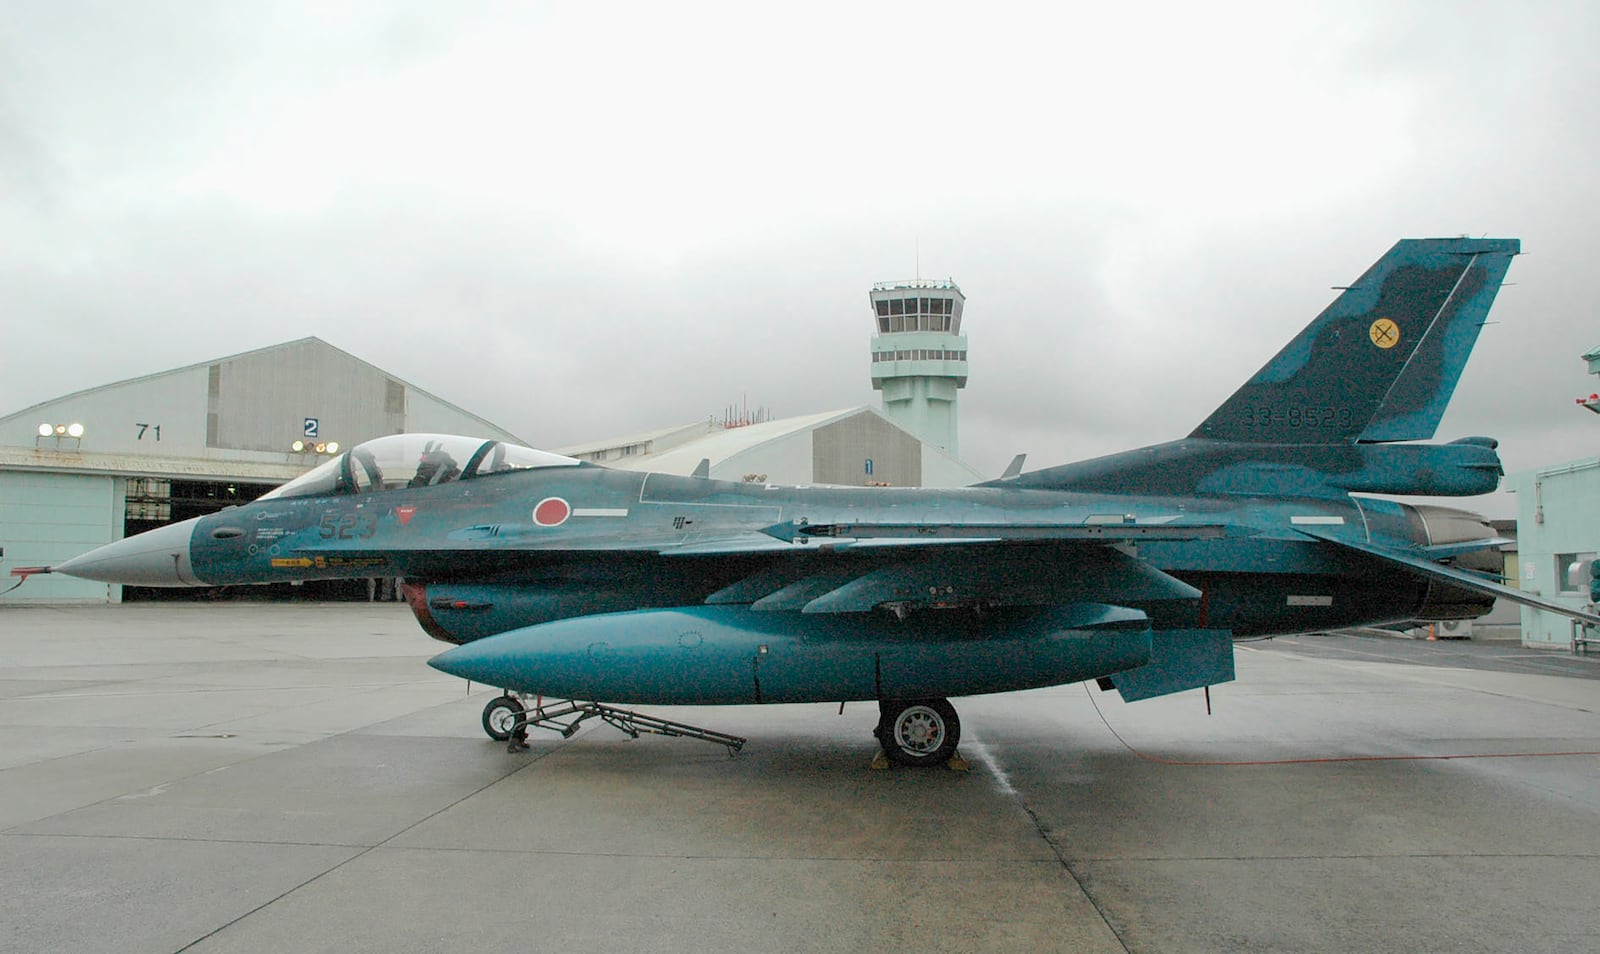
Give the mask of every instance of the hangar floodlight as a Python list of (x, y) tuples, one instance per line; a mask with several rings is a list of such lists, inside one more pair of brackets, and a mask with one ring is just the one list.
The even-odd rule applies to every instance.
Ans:
[(40, 443), (46, 439), (54, 439), (56, 449), (61, 449), (61, 441), (70, 439), (81, 442), (86, 430), (85, 426), (81, 422), (63, 423), (56, 423), (42, 422), (37, 427), (36, 447), (44, 446)]

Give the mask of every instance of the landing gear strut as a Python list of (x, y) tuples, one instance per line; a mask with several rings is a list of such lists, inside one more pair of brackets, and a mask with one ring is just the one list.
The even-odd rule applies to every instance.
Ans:
[(888, 760), (908, 766), (929, 766), (945, 763), (954, 755), (960, 736), (960, 723), (954, 708), (945, 698), (916, 700), (880, 700), (880, 720), (874, 732)]

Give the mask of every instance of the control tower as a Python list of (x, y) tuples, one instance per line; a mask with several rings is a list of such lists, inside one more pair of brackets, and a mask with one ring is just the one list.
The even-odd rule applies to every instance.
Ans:
[(875, 284), (869, 294), (877, 331), (872, 340), (871, 378), (874, 389), (882, 391), (883, 413), (897, 424), (922, 439), (958, 457), (957, 390), (966, 386), (968, 373), (967, 340), (960, 332), (965, 296), (953, 281), (916, 280)]

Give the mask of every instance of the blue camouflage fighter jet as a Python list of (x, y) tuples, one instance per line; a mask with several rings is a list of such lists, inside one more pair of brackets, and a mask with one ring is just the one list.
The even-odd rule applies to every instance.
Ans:
[[(49, 571), (141, 586), (189, 586), (403, 575), (409, 603), (426, 632), (455, 646), (430, 661), (436, 669), (507, 691), (484, 710), (485, 730), (516, 745), (530, 724), (569, 732), (592, 714), (625, 728), (742, 741), (617, 709), (608, 704), (702, 705), (876, 700), (881, 712), (875, 733), (889, 759), (914, 766), (941, 763), (954, 753), (961, 727), (948, 698), (1096, 680), (1132, 702), (1233, 679), (1233, 639), (1405, 621), (1471, 618), (1487, 613), (1496, 595), (1571, 614), (1571, 610), (1495, 583), (1499, 537), (1477, 514), (1363, 495), (1475, 495), (1495, 490), (1502, 473), (1495, 440), (1474, 436), (1439, 445), (1431, 440), (1519, 243), (1511, 239), (1401, 240), (1185, 439), (954, 489), (791, 486), (617, 470), (498, 441), (407, 433), (362, 444), (251, 503), (111, 543)], [(551, 710), (542, 699), (583, 700)]]

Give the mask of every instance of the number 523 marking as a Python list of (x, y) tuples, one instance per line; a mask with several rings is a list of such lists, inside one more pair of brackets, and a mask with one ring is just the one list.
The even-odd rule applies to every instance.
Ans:
[(319, 536), (323, 539), (368, 539), (376, 534), (376, 518), (348, 512), (344, 513), (328, 512), (322, 516), (319, 526)]

